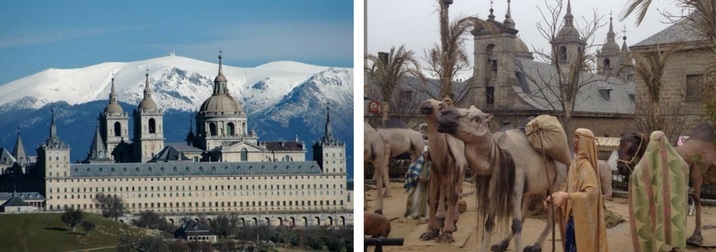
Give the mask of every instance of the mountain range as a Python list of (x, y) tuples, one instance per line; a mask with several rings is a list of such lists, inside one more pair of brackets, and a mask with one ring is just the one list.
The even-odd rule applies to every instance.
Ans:
[[(147, 74), (155, 102), (164, 110), (165, 143), (182, 142), (189, 131), (190, 120), (201, 105), (212, 94), (214, 77), (218, 74), (218, 64), (177, 56), (167, 56), (132, 62), (110, 62), (74, 69), (48, 69), (0, 86), (0, 115), (4, 120), (0, 121), (0, 147), (12, 150), (19, 129), (28, 155), (36, 155), (34, 149), (48, 136), (51, 115), (50, 108), (55, 108), (58, 135), (66, 142), (70, 144), (72, 160), (83, 160), (87, 154), (99, 114), (107, 103), (113, 80), (118, 95), (118, 99), (125, 112), (131, 112), (142, 99)], [(310, 146), (324, 134), (327, 108), (330, 108), (330, 118), (334, 134), (346, 144), (349, 178), (353, 178), (353, 69), (310, 65), (297, 62), (279, 61), (250, 68), (222, 66), (222, 71), (228, 81), (228, 88), (231, 95), (239, 100), (248, 116), (249, 128), (257, 131), (260, 141), (277, 141), (298, 139), (305, 142), (308, 158), (312, 157)]]

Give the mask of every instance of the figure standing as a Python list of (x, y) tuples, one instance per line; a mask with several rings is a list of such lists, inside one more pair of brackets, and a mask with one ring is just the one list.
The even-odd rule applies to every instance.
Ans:
[(545, 205), (552, 203), (558, 208), (558, 215), (555, 219), (559, 221), (560, 230), (565, 251), (608, 251), (606, 236), (606, 228), (604, 218), (604, 204), (597, 166), (597, 157), (595, 136), (590, 129), (579, 128), (575, 132), (573, 143), (574, 153), (574, 159), (568, 170), (566, 184), (561, 191), (555, 192), (545, 201)]
[(686, 225), (689, 170), (686, 163), (669, 143), (663, 132), (655, 130), (651, 135), (644, 156), (635, 167), (630, 177), (629, 184), (629, 196), (630, 226), (634, 251), (671, 251), (675, 248), (685, 249), (686, 245)]
[(421, 156), (417, 158), (415, 162), (411, 164), (406, 174), (404, 187), (408, 192), (406, 206), (406, 210), (403, 216), (409, 219), (427, 219), (427, 204), (430, 168), (430, 158), (427, 144), (425, 145), (424, 150)]

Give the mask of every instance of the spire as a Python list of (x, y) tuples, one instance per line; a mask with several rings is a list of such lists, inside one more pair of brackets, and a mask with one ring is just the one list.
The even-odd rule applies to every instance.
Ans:
[(117, 99), (117, 95), (114, 82), (115, 78), (114, 77), (114, 72), (111, 81), (111, 91), (109, 97), (109, 102), (107, 106), (105, 108), (105, 112), (107, 113), (118, 114), (122, 114), (123, 112), (121, 106), (119, 106)]
[(493, 20), (493, 22), (495, 17), (493, 13), (494, 11), (492, 4), (493, 6), (493, 0), (490, 1), (491, 5), (489, 12), (490, 10), (490, 14), (488, 16), (489, 20)]
[(187, 145), (192, 146), (195, 139), (195, 136), (193, 132), (193, 129), (192, 120), (190, 116), (189, 121), (190, 130), (185, 140), (187, 141)]
[(94, 163), (98, 161), (103, 162), (108, 162), (109, 160), (107, 151), (105, 146), (102, 140), (99, 129), (99, 122), (96, 126), (95, 134), (90, 148), (88, 152), (88, 156), (82, 163)]
[(214, 89), (213, 93), (214, 95), (219, 94), (228, 94), (227, 84), (227, 80), (225, 76), (223, 75), (222, 60), (222, 52), (221, 50), (218, 57), (219, 59), (219, 63), (218, 74), (214, 81)]
[(515, 23), (513, 19), (511, 17), (511, 11), (510, 4), (511, 0), (507, 0), (508, 4), (508, 8), (505, 17), (506, 18), (503, 23), (509, 28), (515, 28)]
[(151, 99), (151, 93), (152, 91), (149, 82), (148, 74), (149, 70), (147, 67), (145, 75), (145, 84), (144, 95), (144, 99)]
[(574, 18), (571, 12), (571, 2), (572, 1), (568, 0), (567, 9), (567, 13), (566, 13), (564, 18), (565, 22), (565, 26), (573, 26), (573, 18)]
[(613, 30), (612, 17), (612, 12), (610, 12), (610, 16), (609, 31), (607, 34), (607, 41), (610, 42), (615, 42), (615, 34)]
[(115, 82), (114, 74), (113, 72), (113, 76), (111, 80), (111, 86), (110, 99), (110, 103), (116, 103), (116, 92), (115, 85), (114, 80)]
[(322, 144), (327, 145), (338, 144), (338, 141), (333, 134), (332, 129), (332, 127), (330, 121), (330, 106), (327, 106), (327, 116), (325, 128), (325, 135), (322, 137), (321, 142)]
[(623, 32), (623, 43), (621, 49), (622, 52), (626, 52), (628, 51), (628, 47), (626, 41), (627, 38), (626, 33), (626, 25), (624, 25), (624, 28), (622, 32)]
[(15, 147), (13, 150), (12, 155), (21, 165), (27, 163), (27, 156), (25, 152), (21, 137), (19, 128), (18, 127), (17, 138), (17, 139)]
[(49, 139), (52, 140), (56, 138), (57, 138), (56, 131), (55, 120), (54, 105), (51, 109), (52, 116), (51, 117), (51, 121), (50, 134)]

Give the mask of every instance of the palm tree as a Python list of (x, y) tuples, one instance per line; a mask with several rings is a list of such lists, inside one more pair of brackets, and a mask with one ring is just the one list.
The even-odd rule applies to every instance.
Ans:
[[(661, 112), (661, 91), (663, 84), (663, 76), (668, 58), (680, 47), (681, 43), (676, 43), (671, 45), (665, 50), (659, 50), (659, 48), (655, 51), (631, 51), (628, 56), (627, 62), (633, 62), (633, 70), (637, 77), (641, 79), (645, 84), (646, 89), (648, 96), (648, 105), (647, 109), (648, 115), (644, 118), (643, 129), (638, 129), (647, 132), (651, 132), (655, 130), (667, 130), (666, 122)], [(667, 132), (669, 135), (671, 132)]]
[(388, 118), (390, 109), (389, 104), (394, 90), (402, 79), (411, 76), (420, 76), (418, 62), (414, 59), (412, 50), (406, 50), (403, 44), (397, 50), (392, 46), (390, 52), (382, 56), (378, 56), (370, 54), (365, 58), (371, 62), (370, 67), (366, 66), (365, 71), (366, 77), (375, 82), (379, 85), (382, 98), (381, 110), (383, 114), (382, 120), (383, 124)]

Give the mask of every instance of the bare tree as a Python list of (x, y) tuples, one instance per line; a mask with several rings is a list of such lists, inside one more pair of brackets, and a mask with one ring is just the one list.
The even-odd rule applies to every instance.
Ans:
[(419, 67), (418, 62), (414, 59), (412, 50), (407, 50), (401, 45), (397, 50), (393, 46), (388, 53), (379, 53), (379, 57), (371, 54), (366, 57), (370, 63), (370, 67), (366, 66), (365, 71), (366, 76), (371, 81), (377, 83), (380, 88), (381, 97), (382, 101), (381, 108), (383, 115), (382, 121), (385, 122), (388, 118), (390, 111), (390, 107), (389, 103), (393, 96), (394, 89), (406, 78), (412, 76), (420, 76)]
[(101, 210), (102, 214), (104, 217), (116, 220), (127, 212), (122, 198), (116, 195), (112, 195), (108, 194), (98, 193), (93, 200), (98, 206)]
[[(564, 42), (560, 32), (563, 26), (559, 20), (564, 6), (561, 0), (555, 0), (552, 5), (545, 0), (545, 8), (537, 7), (542, 17), (542, 22), (537, 24), (537, 28), (543, 38), (549, 41), (551, 45), (549, 53), (542, 49), (532, 49), (538, 60), (549, 63), (554, 67), (547, 72), (539, 72), (545, 70), (538, 70), (536, 75), (525, 74), (527, 80), (535, 84), (538, 88), (530, 91), (537, 102), (541, 103), (552, 110), (561, 112), (561, 120), (566, 132), (570, 132), (569, 126), (577, 101), (577, 96), (584, 87), (605, 79), (589, 73), (594, 71), (595, 54), (591, 49), (594, 45), (596, 31), (606, 24), (601, 22), (603, 16), (594, 9), (592, 18), (582, 18), (582, 27), (575, 25), (576, 30), (584, 45), (571, 60), (565, 60), (559, 46)], [(523, 72), (527, 72), (518, 64), (518, 69)]]
[(72, 231), (74, 231), (76, 226), (80, 224), (82, 221), (84, 217), (83, 213), (80, 209), (66, 208), (64, 213), (61, 216), (61, 220), (66, 224), (70, 226)]

